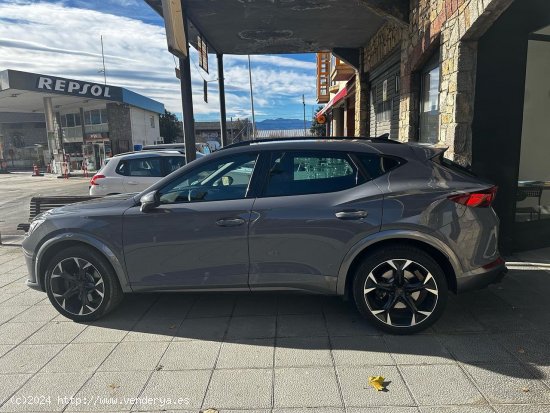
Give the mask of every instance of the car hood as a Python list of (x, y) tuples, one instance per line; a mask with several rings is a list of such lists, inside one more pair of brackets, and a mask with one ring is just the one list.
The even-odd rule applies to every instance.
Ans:
[(127, 193), (125, 194), (121, 194), (102, 197), (63, 206), (46, 212), (44, 216), (54, 216), (58, 215), (76, 213), (93, 210), (117, 207), (130, 207), (136, 204), (135, 203), (134, 197), (137, 193)]

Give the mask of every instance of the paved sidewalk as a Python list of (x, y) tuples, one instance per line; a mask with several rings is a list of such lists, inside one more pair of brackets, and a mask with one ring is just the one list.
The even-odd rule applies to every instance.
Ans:
[[(128, 296), (120, 308), (104, 320), (91, 324), (76, 324), (59, 316), (43, 294), (26, 288), (23, 282), (26, 274), (19, 246), (0, 245), (0, 411), (180, 411), (185, 410), (194, 412), (211, 407), (223, 411), (305, 412), (384, 412), (411, 413), (416, 412), (529, 413), (550, 412), (550, 315), (548, 297), (550, 290), (550, 251), (535, 251), (511, 258), (511, 270), (503, 283), (481, 291), (451, 298), (444, 318), (424, 334), (403, 337), (384, 335), (360, 319), (353, 308), (336, 298), (286, 294), (164, 294)], [(367, 385), (371, 374), (386, 377), (387, 392), (378, 392)]]

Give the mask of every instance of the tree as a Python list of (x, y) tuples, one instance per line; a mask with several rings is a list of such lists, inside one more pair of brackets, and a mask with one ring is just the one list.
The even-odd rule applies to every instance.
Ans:
[(174, 143), (178, 141), (178, 138), (183, 136), (182, 131), (181, 124), (175, 115), (167, 110), (166, 109), (164, 114), (160, 115), (159, 119), (160, 127), (160, 134), (163, 138), (165, 143)]
[[(310, 128), (310, 132), (315, 136), (326, 136), (326, 122), (324, 123), (320, 123), (317, 119), (316, 115), (314, 115), (312, 121), (311, 127)], [(316, 113), (317, 113), (324, 107), (320, 106), (317, 109)]]

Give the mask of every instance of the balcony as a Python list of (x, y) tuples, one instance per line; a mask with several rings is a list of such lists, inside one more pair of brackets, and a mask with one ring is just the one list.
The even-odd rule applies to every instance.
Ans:
[(346, 81), (350, 79), (355, 73), (355, 69), (341, 60), (337, 58), (333, 58), (331, 75), (330, 76), (332, 82), (342, 81)]

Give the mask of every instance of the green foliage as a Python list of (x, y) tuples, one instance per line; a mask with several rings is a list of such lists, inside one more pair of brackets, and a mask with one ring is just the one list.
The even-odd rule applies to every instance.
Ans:
[(159, 117), (160, 127), (160, 134), (164, 139), (164, 143), (174, 143), (178, 141), (183, 136), (181, 124), (175, 115), (165, 109), (165, 113)]

